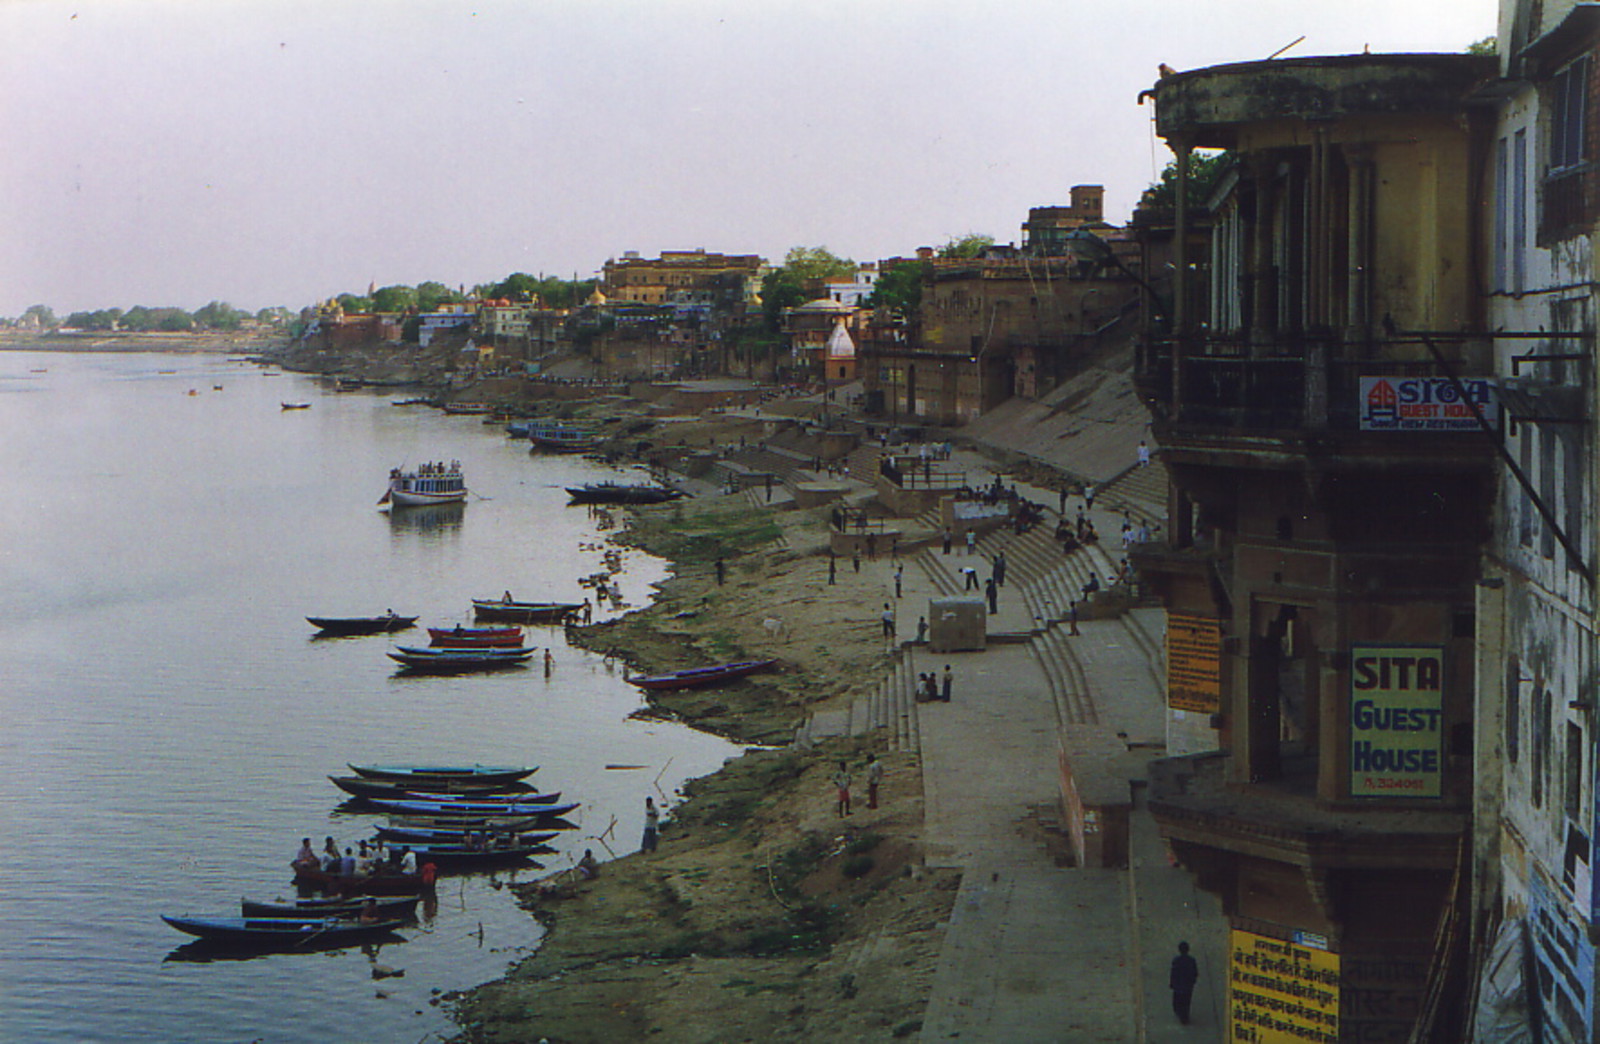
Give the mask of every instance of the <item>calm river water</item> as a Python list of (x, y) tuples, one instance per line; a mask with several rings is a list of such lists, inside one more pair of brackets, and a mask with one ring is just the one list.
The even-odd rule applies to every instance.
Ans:
[[(7, 841), (7, 887), (0, 894), (0, 1041), (424, 1041), (448, 1036), (453, 1026), (431, 998), (494, 978), (537, 945), (540, 929), (501, 886), (511, 875), (445, 877), (436, 913), (376, 957), (406, 974), (376, 982), (360, 949), (201, 963), (170, 958), (186, 938), (159, 921), (160, 913), (237, 914), (238, 899), (290, 895), (288, 863), (302, 836), (353, 841), (370, 833), (371, 818), (335, 812), (341, 795), (327, 779), (351, 761), (537, 763), (536, 782), (585, 803), (546, 866), (568, 867), (585, 847), (622, 854), (638, 847), (644, 799), (718, 767), (736, 748), (679, 726), (629, 718), (643, 701), (595, 656), (566, 647), (559, 629), (533, 628), (533, 644), (554, 647), (555, 667), (462, 678), (397, 677), (386, 636), (314, 641), (304, 615), (420, 614), (424, 625), (470, 620), (470, 599), (510, 590), (521, 599), (581, 600), (578, 578), (600, 571), (605, 538), (583, 508), (568, 508), (562, 485), (602, 477), (599, 464), (537, 456), (479, 419), (391, 405), (389, 394), (331, 394), (315, 381), (213, 356), (0, 353), (0, 823)], [(391, 466), (460, 459), (474, 497), (456, 514), (389, 516), (375, 508)], [(620, 580), (628, 603), (644, 604), (665, 563), (627, 550)], [(308, 410), (281, 411), (288, 400), (311, 402)], [(401, 641), (426, 645), (425, 632), (410, 631)]]

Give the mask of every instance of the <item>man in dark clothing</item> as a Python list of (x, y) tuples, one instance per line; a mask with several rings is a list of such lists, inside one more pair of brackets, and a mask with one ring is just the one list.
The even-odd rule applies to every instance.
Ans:
[(1190, 1021), (1190, 1008), (1194, 989), (1198, 976), (1196, 959), (1189, 954), (1189, 944), (1181, 940), (1178, 944), (1178, 955), (1173, 958), (1170, 968), (1169, 983), (1173, 996), (1173, 1010), (1180, 1023), (1187, 1025)]

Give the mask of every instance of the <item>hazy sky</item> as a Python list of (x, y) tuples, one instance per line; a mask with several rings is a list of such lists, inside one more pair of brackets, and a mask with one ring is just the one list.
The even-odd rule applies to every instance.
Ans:
[(301, 305), (373, 284), (477, 284), (520, 271), (587, 277), (625, 250), (705, 249), (780, 259), (791, 245), (821, 245), (860, 261), (898, 255), (972, 231), (1017, 242), (1028, 207), (1066, 202), (1072, 184), (1104, 183), (1110, 220), (1120, 222), (1169, 156), (1136, 99), (1163, 62), (1179, 69), (1264, 58), (1303, 35), (1288, 56), (1375, 51), (1456, 51), (1495, 32), (1496, 0), (1118, 0), (963, 0), (521, 0), (472, 4), (394, 0), (0, 0), (0, 317), (42, 302), (58, 312), (139, 305), (195, 308), (217, 298), (246, 309)]

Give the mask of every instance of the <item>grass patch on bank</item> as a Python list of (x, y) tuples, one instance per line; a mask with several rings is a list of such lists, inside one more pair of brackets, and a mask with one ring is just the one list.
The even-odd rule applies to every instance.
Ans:
[(770, 512), (747, 505), (692, 511), (677, 503), (666, 512), (650, 514), (647, 521), (635, 526), (643, 542), (653, 553), (687, 564), (710, 564), (718, 558), (728, 559), (759, 549), (782, 536), (782, 529), (773, 519)]

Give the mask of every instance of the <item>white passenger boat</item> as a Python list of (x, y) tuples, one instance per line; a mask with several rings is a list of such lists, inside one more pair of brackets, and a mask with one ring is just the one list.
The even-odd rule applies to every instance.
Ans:
[(378, 503), (402, 507), (453, 503), (466, 501), (467, 493), (459, 462), (422, 464), (416, 471), (404, 471), (399, 468), (391, 470), (389, 487)]

